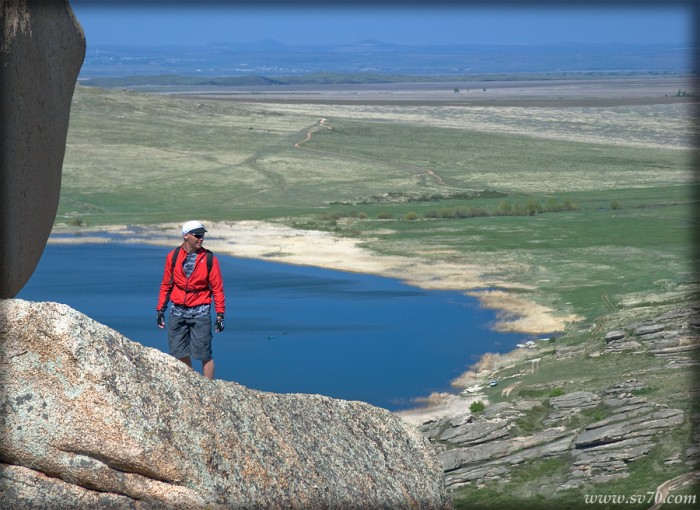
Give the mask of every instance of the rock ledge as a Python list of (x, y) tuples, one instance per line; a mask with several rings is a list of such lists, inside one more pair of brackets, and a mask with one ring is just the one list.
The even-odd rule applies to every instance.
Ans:
[(363, 403), (338, 400), (316, 395), (275, 394), (251, 390), (235, 383), (207, 380), (167, 354), (136, 343), (64, 305), (13, 300), (0, 301), (0, 502), (0, 508), (68, 508), (111, 508), (335, 508), (432, 508), (451, 509), (451, 501), (445, 492), (442, 469), (431, 446), (420, 433), (392, 413)]

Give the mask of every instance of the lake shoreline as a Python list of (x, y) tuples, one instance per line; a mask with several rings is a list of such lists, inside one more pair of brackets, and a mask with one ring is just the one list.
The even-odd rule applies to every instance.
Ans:
[[(360, 246), (359, 241), (335, 236), (331, 232), (298, 230), (282, 224), (249, 220), (237, 222), (204, 222), (209, 232), (204, 246), (217, 253), (240, 258), (249, 258), (273, 262), (368, 274), (395, 279), (412, 286), (427, 290), (455, 290), (476, 298), (482, 307), (495, 310), (498, 321), (490, 326), (496, 331), (540, 335), (564, 330), (567, 323), (573, 321), (575, 317), (556, 317), (553, 311), (508, 292), (509, 287), (506, 281), (497, 290), (485, 279), (486, 268), (410, 257), (378, 255)], [(175, 223), (154, 225), (144, 225), (85, 227), (55, 226), (49, 239), (50, 244), (96, 243), (145, 244), (173, 248), (180, 243), (180, 225)], [(468, 407), (475, 398), (463, 398), (458, 395), (441, 393), (427, 396), (419, 401), (416, 408), (398, 412), (406, 419), (415, 424), (448, 411), (453, 412), (457, 407), (468, 413)], [(460, 375), (452, 384), (456, 390), (474, 385), (489, 375), (477, 368)]]
[[(497, 310), (499, 318), (492, 328), (496, 331), (540, 335), (564, 330), (568, 324), (581, 319), (573, 315), (559, 316), (553, 310), (516, 295), (514, 291), (529, 290), (510, 282), (487, 279), (486, 274), (494, 268), (431, 260), (419, 257), (378, 255), (360, 246), (360, 241), (334, 235), (324, 231), (295, 229), (279, 223), (246, 220), (235, 222), (204, 222), (209, 231), (204, 247), (223, 255), (367, 274), (397, 279), (409, 285), (426, 290), (456, 290), (476, 298), (484, 308)], [(118, 225), (94, 227), (72, 227), (61, 225), (54, 227), (48, 243), (89, 243), (110, 242), (112, 238), (124, 238), (118, 242), (174, 247), (180, 243), (180, 224), (171, 223), (154, 225)]]

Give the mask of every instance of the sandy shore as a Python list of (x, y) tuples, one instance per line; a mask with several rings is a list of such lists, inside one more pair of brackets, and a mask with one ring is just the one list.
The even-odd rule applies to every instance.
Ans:
[[(370, 274), (395, 278), (420, 288), (438, 290), (459, 290), (477, 298), (484, 307), (496, 310), (499, 318), (494, 328), (500, 331), (526, 333), (534, 335), (563, 330), (567, 323), (577, 319), (572, 316), (556, 316), (552, 310), (510, 294), (507, 288), (519, 288), (511, 282), (498, 282), (499, 287), (507, 290), (487, 290), (495, 284), (484, 276), (491, 271), (489, 267), (432, 261), (419, 257), (381, 256), (361, 247), (358, 241), (339, 237), (324, 231), (297, 230), (281, 224), (257, 221), (225, 222), (203, 222), (209, 231), (205, 246), (216, 253), (300, 265), (310, 265), (330, 269)], [(156, 245), (171, 248), (180, 243), (180, 225), (173, 223), (147, 226), (113, 226), (97, 228), (78, 228), (56, 227), (48, 243), (119, 242)], [(485, 400), (483, 395), (476, 393), (468, 397), (451, 394), (434, 394), (416, 402), (417, 408), (396, 413), (408, 422), (417, 425), (446, 414), (453, 415), (469, 412), (469, 406), (475, 400)], [(453, 381), (454, 388), (464, 388), (480, 383), (487, 376), (489, 360), (494, 357), (520, 357), (519, 350), (505, 355), (485, 354), (475, 367)]]
[[(553, 310), (510, 294), (507, 290), (519, 288), (515, 283), (487, 279), (486, 274), (493, 274), (492, 268), (481, 265), (460, 264), (431, 260), (417, 256), (410, 257), (377, 255), (359, 245), (357, 240), (337, 237), (328, 232), (296, 229), (281, 224), (259, 221), (205, 222), (209, 232), (205, 246), (215, 252), (227, 255), (377, 275), (398, 279), (410, 285), (425, 289), (440, 290), (460, 290), (478, 299), (482, 306), (498, 311), (498, 319), (493, 329), (504, 332), (516, 332), (536, 335), (563, 330), (567, 323), (577, 320), (575, 316), (556, 316)], [(174, 223), (146, 226), (113, 226), (97, 228), (81, 228), (55, 227), (53, 234), (80, 233), (79, 237), (55, 235), (48, 239), (50, 243), (111, 242), (103, 233), (113, 233), (115, 238), (124, 237), (124, 242), (174, 247), (180, 240), (180, 225)], [(487, 290), (496, 286), (504, 290)]]

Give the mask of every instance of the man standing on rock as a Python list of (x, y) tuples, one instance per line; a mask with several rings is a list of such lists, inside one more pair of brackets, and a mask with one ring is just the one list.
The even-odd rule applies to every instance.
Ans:
[(165, 312), (170, 300), (172, 304), (168, 324), (169, 353), (191, 367), (193, 358), (201, 360), (204, 377), (214, 380), (214, 363), (212, 355), (211, 307), (212, 297), (215, 305), (216, 319), (214, 328), (217, 333), (224, 330), (225, 299), (222, 278), (218, 261), (211, 251), (202, 248), (204, 236), (207, 231), (201, 223), (196, 221), (188, 221), (182, 227), (183, 243), (166, 256), (165, 267), (157, 307), (157, 326), (165, 329)]

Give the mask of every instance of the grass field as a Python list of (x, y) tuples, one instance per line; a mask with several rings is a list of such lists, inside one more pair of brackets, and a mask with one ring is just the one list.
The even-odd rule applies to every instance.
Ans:
[(73, 104), (57, 224), (86, 226), (144, 224), (180, 221), (184, 214), (209, 221), (272, 220), (307, 229), (319, 229), (366, 241), (364, 245), (379, 254), (418, 255), (426, 260), (477, 265), (486, 269), (482, 288), (505, 288), (549, 308), (590, 321), (612, 309), (657, 301), (683, 299), (695, 288), (693, 238), (697, 230), (696, 151), (689, 143), (696, 135), (690, 104), (651, 104), (596, 107), (442, 106), (272, 104), (177, 98), (124, 91), (77, 87)]

